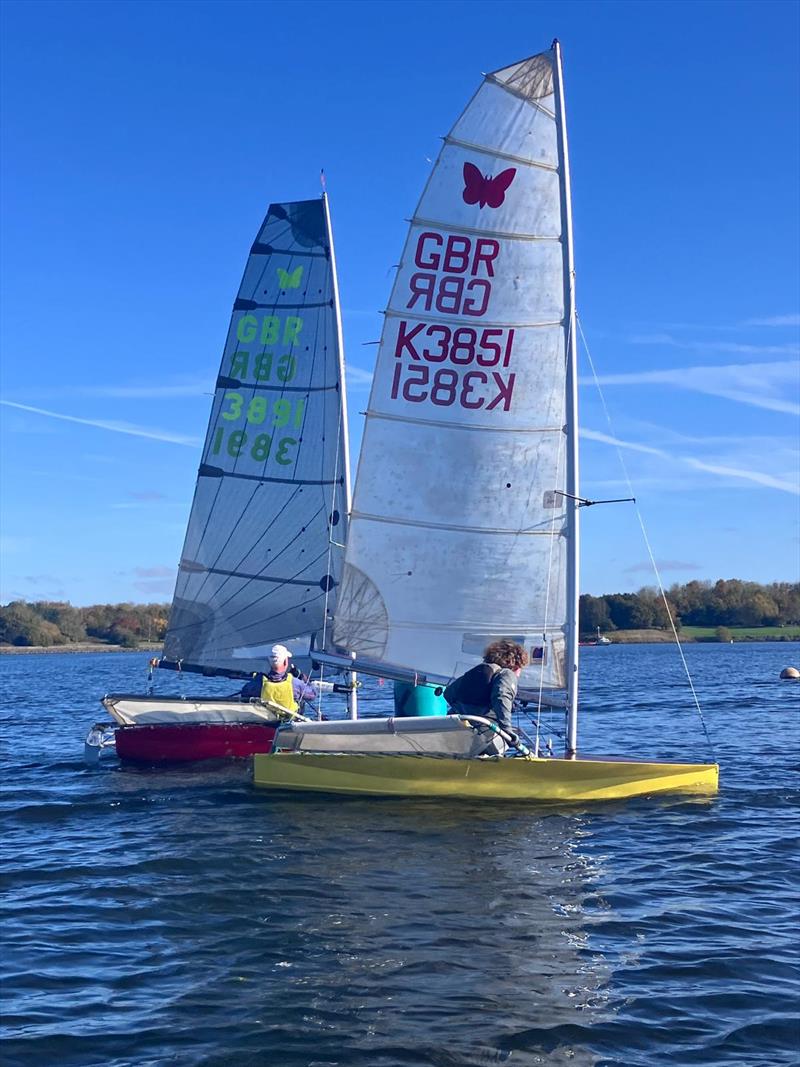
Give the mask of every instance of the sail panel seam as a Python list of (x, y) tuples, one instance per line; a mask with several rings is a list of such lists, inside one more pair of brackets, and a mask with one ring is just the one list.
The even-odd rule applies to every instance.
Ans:
[(424, 218), (415, 214), (411, 219), (407, 220), (411, 226), (417, 225), (422, 226), (435, 227), (446, 232), (463, 233), (508, 240), (540, 242), (561, 242), (561, 235), (542, 235), (523, 233), (517, 233), (473, 227)]
[[(393, 310), (390, 306), (383, 312), (384, 317), (407, 318), (426, 323), (439, 323), (466, 326), (471, 324), (465, 317), (439, 316), (423, 315), (405, 310)], [(564, 320), (555, 320), (539, 322), (509, 322), (489, 321), (482, 319), (475, 325), (481, 328), (516, 329), (562, 328)]]
[(540, 536), (553, 538), (561, 536), (561, 530), (552, 531), (549, 527), (549, 521), (547, 530), (491, 527), (480, 527), (446, 523), (430, 522), (383, 516), (353, 510), (352, 517), (367, 521), (402, 526), (409, 528), (432, 529), (477, 534), (485, 534), (502, 535), (511, 537), (524, 536)]
[(465, 141), (448, 135), (443, 139), (445, 144), (467, 149), (508, 161), (558, 174), (558, 169), (557, 165), (542, 162), (478, 144), (473, 142)]
[(438, 428), (459, 429), (482, 432), (491, 432), (503, 434), (517, 434), (526, 435), (530, 434), (563, 433), (563, 426), (529, 427), (503, 427), (484, 424), (479, 425), (459, 422), (443, 422), (432, 419), (425, 419), (408, 416), (393, 415), (375, 410), (367, 410), (364, 415), (368, 418), (373, 418), (404, 423), (430, 426)]
[(524, 93), (512, 88), (507, 84), (501, 81), (492, 74), (488, 74), (485, 78), (485, 81), (497, 86), (511, 95), (525, 102), (551, 119), (555, 121), (556, 115), (543, 105), (538, 102)]
[[(528, 620), (520, 624), (510, 622), (505, 618), (496, 626), (482, 618), (479, 622), (471, 623), (462, 620), (456, 623), (442, 623), (425, 620), (398, 620), (393, 618), (391, 622), (391, 628), (415, 628), (421, 625), (428, 631), (460, 632), (466, 635), (475, 634), (491, 634), (495, 632), (512, 633), (516, 632), (520, 636), (537, 635), (546, 632), (555, 636), (563, 634), (563, 627), (551, 626), (545, 628)], [(552, 686), (552, 688), (563, 688), (563, 686)]]

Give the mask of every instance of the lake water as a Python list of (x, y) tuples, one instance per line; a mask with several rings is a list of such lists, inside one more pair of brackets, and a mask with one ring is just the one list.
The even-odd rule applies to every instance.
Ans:
[[(4, 694), (0, 726), (3, 772), (5, 1066), (122, 1067), (165, 1064), (251, 1067), (463, 1067), (467, 1065), (614, 1064), (623, 1067), (796, 1064), (799, 976), (796, 946), (800, 683), (778, 682), (781, 667), (800, 664), (798, 644), (688, 645), (686, 652), (721, 769), (721, 793), (714, 799), (656, 798), (576, 807), (301, 797), (256, 792), (245, 765), (145, 771), (121, 769), (113, 756), (88, 769), (82, 759), (87, 727), (104, 716), (96, 701), (105, 691), (142, 691), (146, 654), (14, 655), (0, 657)], [(675, 648), (668, 646), (613, 646), (583, 650), (582, 749), (600, 754), (707, 758), (705, 742)], [(389, 689), (369, 683), (361, 705), (365, 713), (385, 711)], [(231, 683), (184, 680), (185, 692), (229, 692)], [(171, 674), (159, 686), (166, 693), (180, 684)]]

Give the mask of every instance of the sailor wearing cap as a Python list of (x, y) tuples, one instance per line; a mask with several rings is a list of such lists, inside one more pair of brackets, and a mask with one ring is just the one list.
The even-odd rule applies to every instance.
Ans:
[(290, 670), (289, 663), (292, 655), (285, 646), (279, 644), (272, 647), (270, 655), (270, 669), (268, 673), (255, 674), (252, 679), (246, 683), (241, 692), (242, 699), (258, 698), (278, 704), (291, 711), (297, 711), (303, 701), (314, 701), (317, 696), (316, 690)]

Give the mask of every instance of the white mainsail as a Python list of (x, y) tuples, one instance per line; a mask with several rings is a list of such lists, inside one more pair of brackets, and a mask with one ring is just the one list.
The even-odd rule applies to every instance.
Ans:
[(523, 643), (533, 658), (520, 686), (556, 690), (567, 685), (574, 611), (576, 503), (563, 494), (575, 494), (575, 416), (570, 354), (573, 345), (565, 154), (561, 130), (558, 58), (555, 49), (488, 75), (448, 135), (414, 214), (387, 310), (367, 414), (333, 634), (336, 651), (431, 677), (449, 679), (479, 662), (484, 646), (501, 635)]

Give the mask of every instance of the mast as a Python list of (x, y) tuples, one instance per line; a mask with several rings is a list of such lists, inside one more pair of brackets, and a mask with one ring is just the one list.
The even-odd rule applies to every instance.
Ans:
[(575, 759), (577, 751), (579, 626), (579, 501), (577, 374), (577, 351), (574, 265), (570, 178), (561, 50), (558, 39), (553, 41), (555, 76), (556, 121), (560, 160), (564, 172), (561, 185), (565, 298), (567, 351), (566, 400), (566, 483), (568, 496), (566, 500), (567, 530), (567, 622), (566, 645), (567, 677), (567, 709), (566, 758)]
[[(322, 199), (328, 245), (330, 250), (330, 261), (334, 302), (334, 318), (336, 331), (340, 390), (340, 410), (345, 507), (348, 519), (352, 508), (349, 445), (344, 348), (337, 272), (329, 205), (327, 193), (323, 191)], [(349, 680), (351, 688), (348, 697), (348, 710), (351, 719), (357, 719), (357, 704), (356, 673), (350, 672)]]

